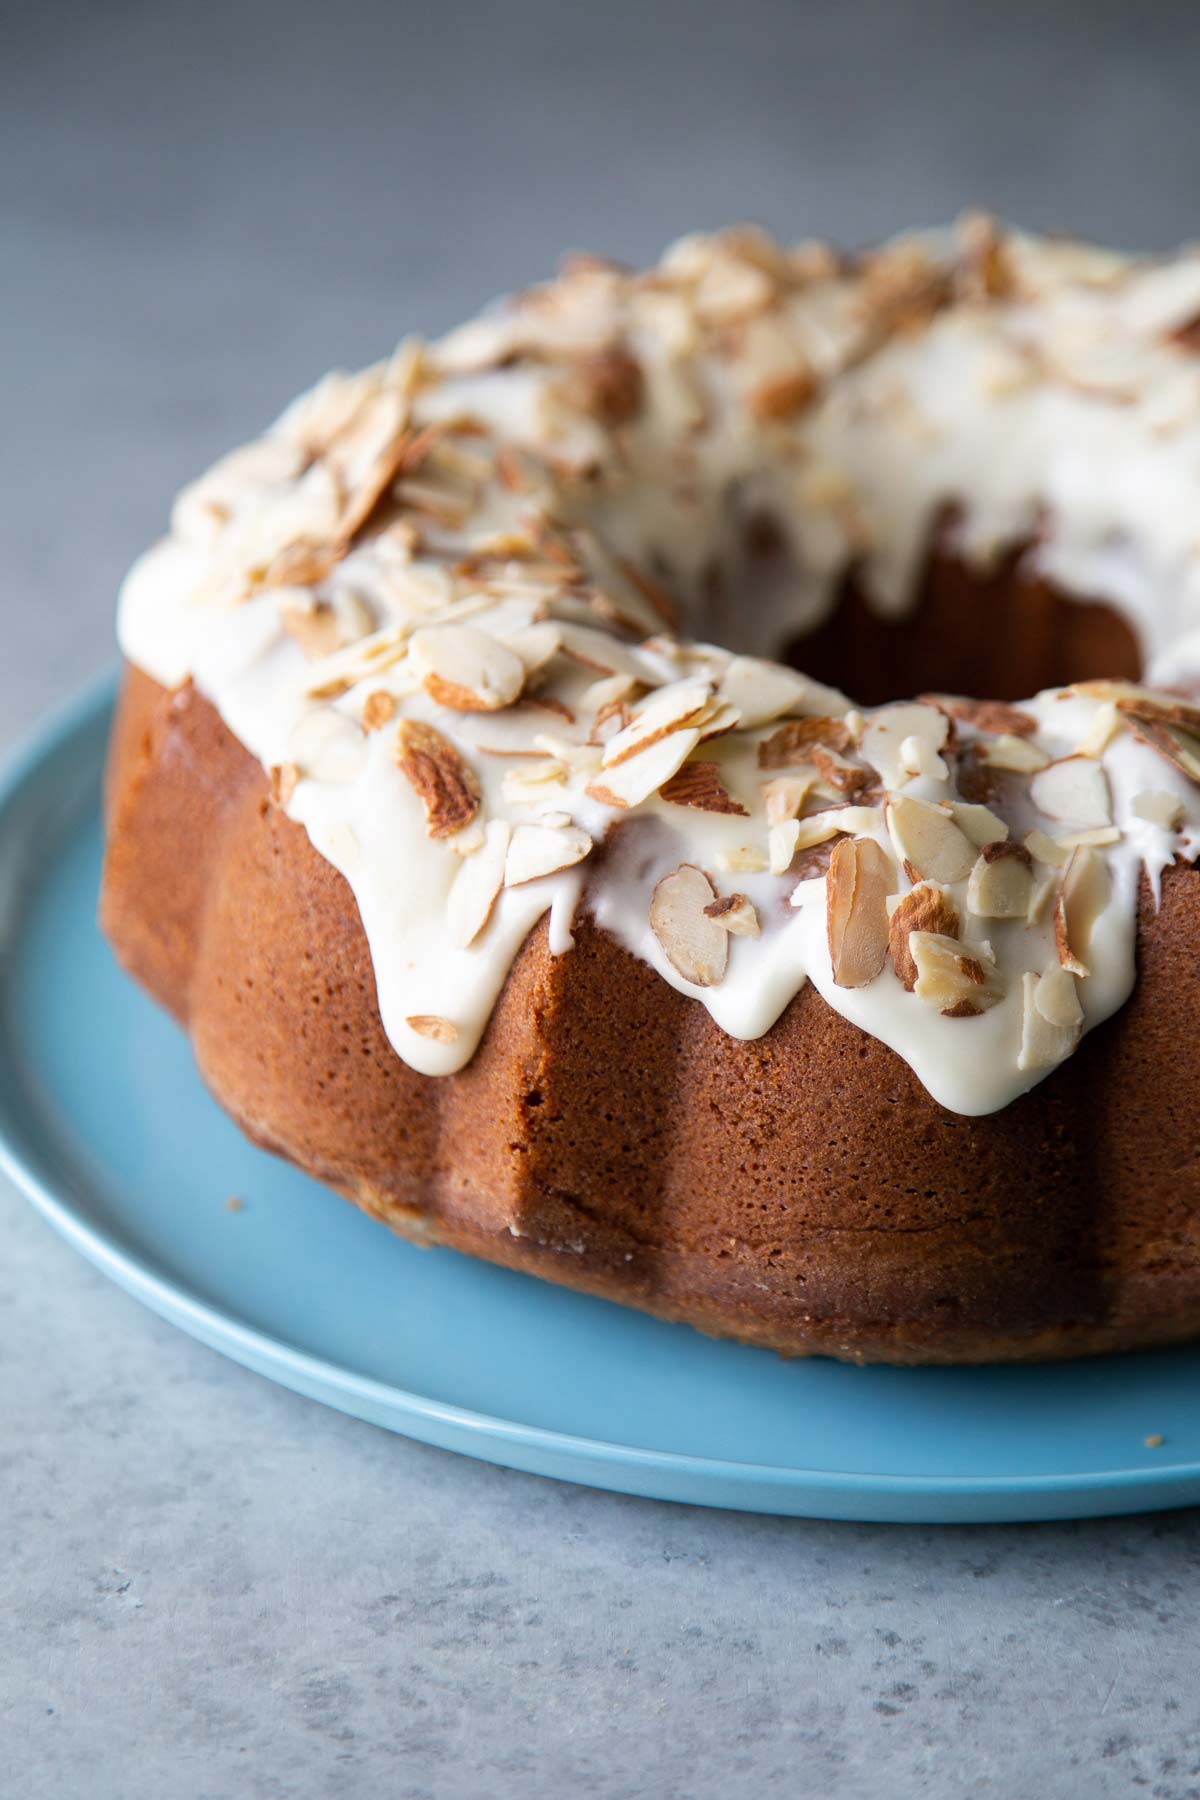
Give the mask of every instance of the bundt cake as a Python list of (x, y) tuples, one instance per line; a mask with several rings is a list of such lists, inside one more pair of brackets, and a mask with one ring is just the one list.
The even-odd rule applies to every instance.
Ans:
[(123, 589), (119, 627), (128, 669), (111, 743), (102, 923), (123, 965), (188, 1028), (203, 1078), (245, 1131), (404, 1233), (783, 1352), (911, 1362), (1025, 1360), (1169, 1343), (1200, 1331), (1200, 706), (1200, 252), (1144, 261), (1008, 232), (975, 217), (850, 258), (813, 243), (786, 250), (753, 228), (682, 240), (647, 274), (587, 257), (431, 346), (412, 339), (366, 373), (330, 376), (178, 497), (169, 536), (136, 564)]

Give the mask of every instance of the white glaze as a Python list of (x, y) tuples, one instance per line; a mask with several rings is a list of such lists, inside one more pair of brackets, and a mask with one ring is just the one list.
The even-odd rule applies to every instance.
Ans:
[[(1046, 1073), (1020, 1070), (1021, 975), (1054, 961), (1052, 926), (964, 918), (964, 938), (990, 942), (1005, 980), (1005, 999), (973, 1019), (947, 1017), (901, 986), (890, 966), (862, 989), (834, 985), (821, 881), (790, 907), (796, 876), (724, 867), (766, 844), (756, 752), (783, 715), (699, 746), (751, 818), (674, 806), (655, 794), (623, 814), (588, 793), (601, 752), (584, 750), (593, 719), (581, 700), (599, 674), (560, 655), (537, 678), (576, 721), (531, 711), (463, 712), (437, 703), (417, 682), (402, 646), (413, 627), (460, 618), (502, 640), (554, 619), (581, 655), (657, 688), (689, 673), (718, 684), (731, 663), (726, 651), (681, 649), (612, 558), (665, 565), (677, 590), (695, 593), (714, 554), (725, 563), (724, 598), (694, 608), (696, 625), (759, 655), (822, 615), (852, 558), (880, 611), (904, 610), (935, 519), (953, 504), (962, 552), (976, 564), (1036, 536), (1038, 563), (1064, 592), (1109, 599), (1135, 627), (1153, 679), (1185, 683), (1200, 671), (1200, 540), (1192, 505), (1200, 480), (1200, 361), (1168, 338), (1200, 313), (1200, 253), (1144, 265), (1064, 245), (1009, 239), (1007, 297), (946, 307), (911, 330), (881, 329), (867, 277), (841, 270), (802, 280), (763, 239), (685, 240), (648, 279), (587, 268), (482, 319), (422, 355), (410, 349), (362, 376), (332, 376), (291, 408), (259, 444), (234, 454), (178, 498), (170, 537), (139, 560), (122, 589), (119, 636), (129, 660), (169, 687), (190, 677), (262, 766), (299, 768), (286, 808), (353, 888), (372, 955), (384, 1029), (400, 1056), (427, 1075), (453, 1072), (472, 1056), (516, 952), (547, 909), (554, 953), (569, 951), (571, 916), (583, 891), (599, 923), (741, 1039), (764, 1034), (808, 978), (830, 1005), (901, 1054), (940, 1103), (963, 1114), (995, 1111)], [(275, 557), (300, 539), (329, 542), (371, 436), (338, 464), (338, 426), (395, 406), (413, 430), (441, 421), (452, 455), (479, 461), (464, 515), (447, 526), (399, 501), (424, 534), (414, 557), (371, 524), (310, 591), (351, 617), (367, 609), (373, 634), (313, 662), (284, 626), (307, 592), (262, 582)], [(566, 815), (600, 844), (617, 818), (629, 825), (608, 857), (502, 890), (485, 931), (466, 949), (451, 941), (445, 911), (451, 884), (479, 832), (430, 838), (422, 804), (395, 764), (393, 728), (362, 732), (363, 699), (381, 690), (453, 741), (482, 786), (481, 820)], [(1200, 791), (1125, 728), (1102, 751), (1121, 841), (1104, 849), (1112, 891), (1093, 934), (1091, 976), (1077, 983), (1087, 1028), (1113, 1013), (1131, 989), (1138, 880), (1200, 847)], [(762, 937), (736, 939), (720, 985), (695, 988), (676, 971), (648, 923), (654, 884), (682, 862), (696, 863), (758, 908)], [(730, 496), (790, 523), (792, 572), (786, 586), (744, 602)], [(608, 430), (577, 394), (580, 366), (621, 344), (641, 368), (644, 398), (633, 422)], [(1047, 692), (1027, 704), (1047, 756), (1070, 755), (1089, 730), (1104, 699)], [(534, 519), (557, 551), (579, 557), (586, 579), (572, 589), (546, 558), (492, 554), (482, 578), (452, 572), (464, 557)], [(814, 402), (785, 420), (759, 420), (750, 396), (801, 365), (823, 385)], [(1177, 794), (1184, 818), (1177, 834), (1139, 818), (1131, 803), (1145, 789)], [(560, 779), (515, 795), (511, 778), (548, 744), (564, 751)], [(639, 622), (648, 644), (610, 635), (592, 602), (599, 591)], [(798, 688), (790, 716), (844, 711), (849, 703), (812, 683)], [(527, 450), (529, 486), (515, 493), (498, 477), (497, 445)], [(945, 777), (917, 776), (904, 791), (932, 801), (954, 796), (952, 757)], [(463, 478), (435, 461), (406, 479), (458, 493)], [(942, 237), (910, 253), (952, 269), (958, 251)], [(356, 677), (341, 695), (313, 700), (309, 691), (342, 672)], [(453, 1041), (421, 1035), (408, 1020), (449, 1020)], [(870, 834), (895, 858), (880, 808)], [(1042, 819), (1011, 817), (1014, 836)]]

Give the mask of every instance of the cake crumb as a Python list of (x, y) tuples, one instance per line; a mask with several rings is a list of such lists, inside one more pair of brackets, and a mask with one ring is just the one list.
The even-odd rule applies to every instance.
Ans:
[(236, 1195), (230, 1195), (225, 1202), (225, 1210), (232, 1213), (236, 1213), (242, 1211), (245, 1207), (245, 1201), (240, 1197)]
[(1157, 1432), (1147, 1435), (1144, 1439), (1144, 1445), (1148, 1448), (1157, 1448), (1162, 1446), (1164, 1442), (1163, 1434)]

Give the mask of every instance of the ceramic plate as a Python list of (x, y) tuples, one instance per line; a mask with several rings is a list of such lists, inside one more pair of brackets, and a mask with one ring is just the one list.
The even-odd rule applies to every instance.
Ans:
[(538, 1473), (664, 1499), (786, 1514), (903, 1521), (1041, 1519), (1159, 1508), (1200, 1501), (1200, 1349), (1026, 1369), (862, 1370), (819, 1360), (789, 1363), (441, 1251), (417, 1251), (305, 1177), (251, 1147), (205, 1094), (180, 1031), (119, 973), (94, 923), (101, 848), (98, 792), (113, 690), (108, 682), (62, 712), (11, 762), (0, 786), (0, 1160), (54, 1226), (127, 1291), (202, 1341), (274, 1380), (366, 1420), (456, 1451)]

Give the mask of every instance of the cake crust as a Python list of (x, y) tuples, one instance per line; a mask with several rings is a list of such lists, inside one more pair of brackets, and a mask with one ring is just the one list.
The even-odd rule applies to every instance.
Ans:
[(117, 712), (108, 777), (109, 838), (100, 920), (123, 966), (189, 1030), (204, 1081), (251, 1138), (334, 1187), (395, 1230), (788, 1355), (822, 1353), (858, 1361), (989, 1362), (1071, 1356), (1177, 1342), (1200, 1333), (1200, 1066), (1191, 1055), (1200, 960), (1200, 874), (1181, 863), (1163, 873), (1161, 908), (1143, 888), (1138, 929), (1139, 978), (1131, 1000), (1046, 1079), (1000, 1112), (969, 1118), (941, 1108), (899, 1056), (803, 988), (772, 1029), (756, 1041), (735, 1040), (581, 913), (570, 953), (551, 955), (544, 920), (519, 952), (474, 1060), (451, 1078), (421, 1076), (398, 1058), (380, 1026), (370, 954), (350, 887), (274, 801), (266, 774), (191, 683), (170, 691), (130, 668)]

